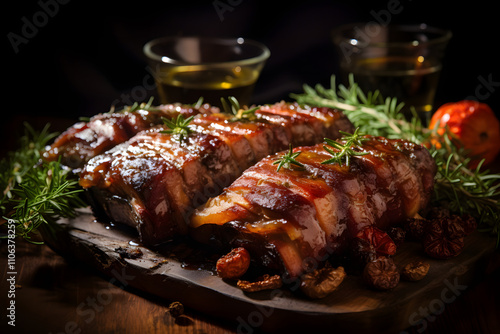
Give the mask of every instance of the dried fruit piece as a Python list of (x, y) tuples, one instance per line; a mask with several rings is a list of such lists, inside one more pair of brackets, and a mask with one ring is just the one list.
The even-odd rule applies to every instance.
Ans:
[(309, 273), (302, 275), (301, 280), (301, 284), (300, 288), (308, 297), (316, 299), (323, 298), (335, 290), (342, 282), (346, 275), (344, 268), (340, 266), (339, 268), (326, 267), (319, 269), (317, 269)]
[(446, 259), (459, 255), (463, 249), (465, 232), (461, 224), (460, 220), (453, 217), (444, 217), (432, 221), (428, 227), (423, 242), (425, 253), (432, 257), (439, 259)]
[(374, 226), (369, 226), (360, 231), (356, 236), (356, 238), (363, 239), (369, 241), (371, 245), (373, 245), (377, 254), (378, 255), (385, 256), (394, 255), (396, 252), (396, 246), (394, 242), (387, 233)]
[(168, 310), (170, 314), (174, 317), (178, 317), (184, 314), (184, 307), (182, 303), (178, 302), (173, 302), (168, 306)]
[(430, 264), (420, 260), (416, 260), (407, 264), (403, 269), (401, 273), (401, 275), (405, 280), (412, 281), (417, 281), (423, 279), (427, 274), (429, 270), (430, 266)]
[(369, 286), (378, 290), (388, 290), (396, 287), (399, 282), (400, 278), (400, 274), (392, 258), (380, 257), (374, 261), (367, 264), (365, 267), (362, 275), (363, 279)]
[(233, 249), (227, 254), (223, 256), (217, 261), (216, 265), (216, 269), (219, 276), (224, 279), (233, 279), (241, 277), (248, 270), (250, 263), (250, 256), (247, 250), (243, 247), (239, 247)]
[(280, 275), (275, 275), (271, 276), (267, 274), (259, 278), (259, 280), (255, 282), (251, 282), (243, 280), (238, 280), (237, 285), (240, 289), (246, 292), (254, 292), (269, 289), (277, 289), (282, 287), (282, 281)]

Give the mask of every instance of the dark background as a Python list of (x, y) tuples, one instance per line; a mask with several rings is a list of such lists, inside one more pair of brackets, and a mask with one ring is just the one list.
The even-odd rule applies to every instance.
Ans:
[[(228, 0), (196, 2), (192, 1), (138, 1), (131, 3), (116, 1), (71, 1), (60, 3), (54, 0), (16, 2), (10, 10), (4, 12), (4, 52), (7, 56), (5, 63), (4, 119), (1, 132), (4, 149), (10, 145), (23, 129), (22, 122), (26, 120), (38, 128), (50, 121), (54, 130), (60, 130), (80, 117), (108, 111), (111, 105), (135, 100), (146, 101), (155, 91), (144, 92), (145, 80), (151, 79), (141, 48), (148, 40), (165, 35), (202, 35), (252, 38), (262, 42), (270, 48), (271, 55), (257, 84), (253, 103), (270, 103), (289, 98), (291, 92), (301, 92), (303, 84), (329, 83), (330, 76), (337, 73), (337, 57), (331, 39), (331, 30), (338, 25), (351, 22), (376, 21), (377, 15), (393, 23), (423, 23), (453, 30), (453, 37), (448, 47), (435, 104), (456, 101), (481, 93), (481, 101), (488, 103), (499, 116), (500, 74), (497, 60), (499, 56), (498, 46), (499, 18), (493, 6), (494, 2), (480, 1), (443, 3), (436, 1), (403, 0), (373, 1), (368, 4), (351, 1), (274, 2), (268, 1)], [(8, 36), (14, 34), (22, 36), (27, 22), (39, 24), (16, 53)], [(396, 3), (401, 12), (387, 17), (387, 8)], [(218, 2), (229, 6), (220, 18), (215, 6)], [(480, 77), (493, 83), (484, 88)]]

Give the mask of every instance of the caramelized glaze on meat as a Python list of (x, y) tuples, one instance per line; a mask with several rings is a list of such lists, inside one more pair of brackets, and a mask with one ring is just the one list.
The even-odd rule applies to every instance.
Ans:
[(186, 234), (190, 215), (200, 205), (210, 198), (219, 194), (249, 167), (270, 154), (286, 149), (290, 143), (294, 145), (308, 145), (321, 142), (325, 136), (337, 138), (340, 131), (353, 131), (352, 125), (341, 112), (326, 108), (300, 108), (297, 104), (280, 103), (263, 107), (255, 113), (256, 119), (252, 121), (245, 120), (235, 121), (233, 116), (221, 113), (199, 114), (189, 125), (192, 132), (183, 142), (174, 136), (163, 132), (167, 128), (159, 126), (143, 131), (124, 143), (90, 160), (80, 174), (80, 184), (92, 194), (94, 208), (108, 216), (114, 222), (127, 224), (138, 228), (143, 244), (158, 244), (180, 234)]
[(299, 276), (310, 266), (322, 262), (331, 255), (341, 253), (351, 238), (365, 227), (372, 224), (384, 230), (408, 217), (412, 217), (427, 205), (431, 195), (436, 169), (434, 161), (424, 147), (405, 141), (366, 136), (370, 139), (363, 144), (362, 150), (370, 154), (351, 158), (350, 166), (335, 164), (322, 164), (332, 156), (323, 149), (323, 145), (295, 148), (295, 152), (302, 151), (296, 159), (305, 167), (282, 168), (278, 173), (274, 163), (284, 152), (267, 157), (248, 169), (220, 195), (211, 199), (191, 216), (191, 234), (197, 241), (220, 246), (245, 247), (257, 261), (266, 267), (287, 273), (293, 277)]
[(201, 113), (208, 113), (212, 112), (212, 108), (208, 105), (204, 105), (198, 109), (187, 105), (173, 104), (163, 105), (146, 110), (142, 109), (138, 109), (134, 111), (128, 111), (109, 113), (105, 113), (94, 116), (87, 122), (79, 122), (70, 127), (57, 138), (52, 145), (47, 148), (43, 155), (44, 159), (50, 162), (61, 158), (61, 163), (78, 173), (85, 163), (93, 157), (98, 155), (129, 139), (139, 132), (147, 129), (162, 123), (162, 117), (171, 118), (181, 114), (185, 115), (185, 117)]

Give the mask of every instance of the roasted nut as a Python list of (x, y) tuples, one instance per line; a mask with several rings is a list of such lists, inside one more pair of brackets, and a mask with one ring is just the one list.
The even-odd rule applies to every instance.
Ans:
[(171, 315), (176, 318), (177, 317), (181, 316), (184, 312), (184, 308), (182, 303), (178, 302), (173, 302), (168, 306), (168, 310)]
[(216, 269), (219, 276), (224, 279), (233, 279), (241, 277), (248, 270), (250, 263), (250, 256), (247, 250), (242, 247), (237, 248), (233, 249), (229, 253), (223, 256), (217, 261), (216, 265)]
[(300, 288), (308, 297), (316, 299), (323, 298), (335, 290), (342, 282), (346, 275), (344, 268), (340, 266), (336, 269), (330, 267), (326, 267), (319, 269), (317, 269), (309, 273), (302, 275), (301, 280), (301, 284)]
[(430, 264), (422, 261), (420, 260), (416, 260), (407, 264), (403, 269), (401, 273), (402, 278), (409, 281), (417, 281), (423, 279), (427, 274), (429, 270), (430, 266)]
[(437, 219), (432, 221), (428, 227), (424, 238), (423, 243), (425, 253), (434, 258), (441, 259), (447, 259), (456, 256), (461, 253), (464, 247), (464, 239), (465, 233), (459, 219), (450, 216)]
[(378, 255), (387, 256), (396, 254), (396, 246), (394, 242), (387, 233), (381, 230), (374, 226), (369, 226), (360, 231), (356, 236), (356, 238), (363, 239), (369, 241), (371, 245), (373, 245), (377, 254)]
[(388, 290), (396, 287), (400, 279), (400, 275), (396, 266), (392, 258), (380, 257), (374, 261), (367, 264), (364, 269), (362, 277), (363, 279), (369, 286), (378, 290)]
[(282, 287), (282, 281), (280, 275), (275, 275), (271, 276), (267, 274), (261, 277), (255, 282), (251, 282), (242, 280), (238, 280), (237, 285), (240, 289), (246, 292), (254, 292), (269, 289), (277, 289)]

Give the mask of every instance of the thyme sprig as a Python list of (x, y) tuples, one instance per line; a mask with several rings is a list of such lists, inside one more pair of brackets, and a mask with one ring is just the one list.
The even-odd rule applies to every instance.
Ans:
[(277, 170), (277, 172), (279, 172), (281, 168), (291, 169), (291, 165), (294, 165), (303, 168), (304, 166), (303, 164), (295, 160), (301, 153), (301, 151), (298, 151), (294, 153), (293, 150), (292, 144), (289, 144), (289, 150), (275, 161), (274, 160), (273, 165), (278, 165)]
[[(362, 133), (359, 132), (359, 128), (355, 128), (357, 129), (351, 134), (346, 132), (340, 131), (340, 133), (344, 136), (337, 141), (327, 138), (324, 139), (327, 145), (338, 150), (338, 152), (333, 151), (332, 149), (325, 145), (322, 147), (333, 157), (322, 162), (322, 164), (329, 164), (338, 163), (341, 167), (344, 162), (346, 166), (350, 166), (350, 158), (357, 156), (362, 156), (370, 153), (368, 152), (362, 152), (353, 150), (356, 148), (362, 148), (363, 142), (367, 140)], [(344, 141), (344, 144), (340, 143)]]
[(27, 123), (25, 135), (21, 137), (19, 149), (10, 153), (0, 164), (0, 183), (3, 193), (0, 203), (1, 215), (3, 219), (1, 226), (7, 221), (14, 222), (16, 235), (32, 242), (33, 233), (42, 227), (52, 231), (57, 228), (56, 219), (67, 217), (76, 217), (76, 209), (88, 205), (80, 198), (79, 193), (83, 191), (77, 180), (71, 177), (69, 170), (63, 169), (59, 161), (47, 162), (41, 161), (41, 153), (47, 143), (57, 135), (48, 131), (48, 125), (38, 134)]
[(239, 103), (237, 99), (233, 96), (229, 96), (227, 102), (225, 98), (221, 98), (221, 102), (224, 112), (233, 115), (233, 118), (230, 119), (230, 121), (238, 121), (247, 120), (251, 121), (256, 119), (255, 111), (256, 111), (261, 107), (257, 106), (249, 109), (247, 108), (241, 108)]
[(194, 116), (190, 116), (186, 120), (182, 114), (180, 114), (174, 119), (162, 118), (163, 122), (169, 129), (161, 131), (161, 133), (165, 133), (172, 134), (180, 140), (178, 141), (182, 141), (190, 135), (193, 131), (189, 126), (190, 122), (194, 119)]
[[(363, 133), (395, 139), (399, 138), (426, 145), (435, 160), (438, 168), (435, 180), (435, 190), (432, 200), (434, 205), (439, 205), (448, 207), (452, 213), (461, 214), (469, 213), (478, 220), (481, 230), (496, 234), (499, 245), (500, 241), (500, 175), (480, 167), (472, 169), (468, 167), (470, 160), (465, 150), (454, 140), (450, 140), (448, 135), (441, 136), (437, 134), (437, 129), (432, 130), (425, 127), (414, 111), (412, 117), (408, 120), (401, 111), (404, 105), (395, 98), (383, 98), (379, 91), (364, 93), (350, 74), (348, 86), (335, 83), (335, 76), (331, 76), (331, 88), (326, 88), (319, 84), (313, 87), (304, 84), (303, 93), (291, 95), (299, 104), (321, 106), (335, 108), (343, 111), (353, 124)], [(431, 138), (439, 137), (443, 145), (434, 145)]]

